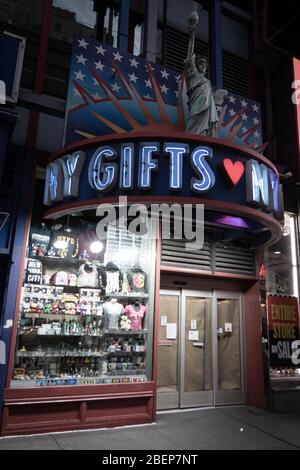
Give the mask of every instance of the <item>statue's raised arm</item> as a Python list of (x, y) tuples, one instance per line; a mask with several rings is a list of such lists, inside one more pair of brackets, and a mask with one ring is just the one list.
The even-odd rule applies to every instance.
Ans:
[(196, 28), (199, 21), (198, 11), (194, 10), (189, 17), (189, 27), (190, 37), (188, 46), (187, 57), (184, 62), (185, 68), (185, 78), (187, 89), (189, 112), (189, 117), (186, 126), (186, 132), (213, 137), (218, 137), (218, 132), (217, 126), (218, 120), (218, 115), (211, 85), (211, 82), (207, 79), (206, 75), (208, 64), (206, 58), (196, 55), (194, 51), (195, 43)]
[(196, 28), (199, 21), (199, 17), (198, 13), (195, 9), (191, 14), (189, 20), (189, 28), (190, 36), (188, 48), (187, 60), (191, 60), (193, 58), (194, 54), (194, 50), (195, 38)]

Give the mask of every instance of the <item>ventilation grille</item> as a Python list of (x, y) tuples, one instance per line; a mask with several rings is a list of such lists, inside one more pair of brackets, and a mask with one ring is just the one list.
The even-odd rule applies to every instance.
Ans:
[(143, 237), (132, 234), (125, 229), (121, 229), (117, 226), (108, 226), (107, 239), (107, 244), (104, 263), (112, 262), (118, 266), (122, 270), (126, 270), (138, 264), (143, 270), (148, 271), (149, 265), (149, 237)]
[(203, 248), (200, 250), (186, 250), (186, 241), (162, 240), (161, 262), (163, 266), (177, 267), (190, 268), (194, 269), (211, 271), (211, 259), (212, 261), (211, 245), (209, 242), (205, 242)]
[(162, 266), (193, 269), (198, 270), (203, 270), (211, 272), (220, 272), (237, 273), (251, 275), (255, 275), (256, 271), (255, 256), (254, 252), (249, 249), (245, 249), (234, 245), (227, 245), (220, 243), (214, 243), (206, 240), (201, 250), (185, 250), (185, 241), (171, 240), (162, 240), (161, 257), (161, 262)]
[[(250, 72), (248, 62), (223, 50), (223, 85), (225, 89), (231, 92), (247, 97), (251, 97)], [(166, 31), (166, 66), (182, 72), (183, 71), (184, 63), (187, 53), (189, 38), (185, 33), (169, 27)], [(196, 38), (195, 45), (195, 52), (209, 59), (209, 48), (206, 43)]]
[(215, 248), (215, 271), (220, 272), (231, 272), (243, 274), (255, 274), (256, 270), (255, 267), (255, 256), (254, 252), (249, 249), (242, 248), (234, 245), (225, 245), (220, 243), (216, 243)]

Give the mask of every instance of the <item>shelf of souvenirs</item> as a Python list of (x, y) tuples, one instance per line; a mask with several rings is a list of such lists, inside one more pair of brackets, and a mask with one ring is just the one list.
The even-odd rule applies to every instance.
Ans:
[(51, 329), (47, 332), (41, 333), (40, 326), (38, 327), (21, 327), (18, 331), (18, 335), (26, 335), (48, 337), (100, 337), (113, 335), (114, 336), (134, 336), (138, 335), (142, 336), (148, 334), (148, 330), (145, 329), (136, 331), (126, 330), (106, 329), (100, 330), (85, 330), (81, 332), (74, 332), (72, 333), (62, 332), (57, 329), (53, 330)]
[(34, 351), (32, 352), (19, 350), (16, 355), (17, 358), (39, 358), (43, 357), (48, 358), (59, 358), (63, 357), (86, 358), (86, 357), (93, 358), (118, 357), (128, 357), (141, 356), (145, 355), (145, 351), (117, 352), (98, 351), (92, 352), (84, 352), (80, 353), (71, 351), (63, 351), (55, 353)]
[(43, 337), (47, 337), (51, 338), (56, 337), (81, 337), (79, 338), (86, 337), (103, 337), (103, 332), (99, 333), (91, 331), (84, 332), (78, 333), (68, 333), (50, 332), (40, 333), (37, 328), (33, 327), (25, 328), (27, 327), (19, 329), (18, 334), (20, 336)]
[(30, 319), (43, 318), (46, 320), (52, 320), (54, 321), (61, 318), (61, 319), (76, 320), (78, 321), (86, 317), (99, 317), (98, 315), (94, 314), (89, 315), (71, 314), (66, 313), (52, 314), (47, 313), (43, 312), (39, 313), (34, 313), (28, 312), (30, 313), (21, 313), (21, 319)]
[(99, 261), (95, 260), (92, 260), (84, 258), (71, 258), (67, 257), (51, 256), (35, 256), (33, 255), (28, 257), (31, 259), (35, 259), (42, 262), (43, 264), (47, 264), (51, 265), (52, 264), (56, 265), (59, 263), (63, 263), (66, 265), (76, 265), (81, 264), (87, 262), (96, 264), (100, 265)]
[[(26, 297), (35, 296), (38, 298), (43, 298), (44, 296), (55, 295), (60, 295), (64, 292), (71, 293), (79, 293), (79, 290), (83, 288), (78, 286), (72, 285), (58, 285), (48, 284), (42, 283), (44, 284), (39, 284), (25, 283), (23, 286), (23, 296)], [(51, 294), (46, 291), (50, 288), (53, 292)], [(29, 291), (28, 288), (32, 288), (32, 291)], [(95, 290), (101, 291), (98, 289), (92, 289)], [(46, 292), (43, 292), (44, 289)], [(88, 289), (90, 288), (85, 288)]]
[[(134, 336), (138, 335), (143, 336), (148, 334), (148, 329), (138, 330), (127, 330), (99, 328), (99, 326), (88, 330), (84, 329), (80, 331), (75, 332), (65, 331), (66, 325), (65, 327), (64, 323), (55, 322), (56, 328), (48, 328), (48, 332), (42, 333), (41, 327), (44, 325), (38, 326), (30, 326), (20, 327), (18, 331), (18, 335), (28, 335), (30, 334), (34, 336), (100, 336), (130, 336)], [(44, 316), (39, 314), (26, 314), (31, 316), (28, 318), (32, 318), (31, 315), (35, 316), (35, 318), (47, 317), (50, 321), (52, 316), (55, 321), (60, 315), (63, 319), (66, 315), (52, 314), (54, 315), (49, 314)], [(68, 315), (68, 317), (72, 318), (71, 322), (76, 319), (77, 323), (81, 325), (80, 320), (84, 320), (85, 317), (80, 316), (76, 315)], [(47, 323), (43, 326), (48, 326), (52, 324)]]
[[(148, 293), (142, 292), (117, 292), (103, 293), (101, 289), (93, 288), (86, 286), (63, 285), (43, 284), (39, 284), (25, 283), (23, 287), (24, 292), (22, 297), (29, 297), (34, 295), (38, 298), (48, 297), (52, 294), (48, 294), (47, 289), (51, 289), (57, 295), (61, 295), (62, 292), (71, 293), (83, 293), (84, 290), (91, 291), (99, 295), (95, 298), (81, 295), (84, 299), (92, 301), (100, 301), (105, 302), (105, 299), (109, 298), (124, 299), (148, 299), (149, 297)], [(31, 291), (28, 290), (30, 287)], [(46, 292), (43, 292), (44, 289)]]

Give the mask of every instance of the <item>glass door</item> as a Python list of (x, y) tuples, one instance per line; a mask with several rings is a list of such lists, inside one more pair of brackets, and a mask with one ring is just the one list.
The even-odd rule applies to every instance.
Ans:
[(211, 293), (206, 293), (187, 291), (183, 291), (181, 302), (181, 366), (180, 407), (206, 406), (213, 405), (213, 386), (212, 363), (212, 327), (211, 308), (212, 304)]
[(180, 291), (161, 291), (160, 296), (159, 319), (158, 346), (158, 368), (157, 391), (157, 405), (158, 409), (172, 409), (179, 408), (179, 341), (179, 333), (178, 329), (180, 313)]
[(192, 407), (227, 405), (244, 403), (243, 353), (242, 298), (241, 293), (214, 291), (204, 292), (184, 290), (180, 291), (161, 291), (159, 320), (158, 361), (158, 409), (170, 409)]
[(213, 312), (214, 348), (215, 353), (214, 368), (214, 380), (215, 386), (214, 401), (215, 405), (237, 404), (244, 403), (243, 356), (243, 346), (242, 307), (242, 299), (240, 293), (223, 292), (214, 291), (213, 296)]

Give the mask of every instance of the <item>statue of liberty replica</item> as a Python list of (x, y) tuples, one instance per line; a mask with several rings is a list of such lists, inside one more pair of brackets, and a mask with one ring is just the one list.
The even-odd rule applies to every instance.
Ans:
[(189, 111), (189, 118), (186, 125), (186, 132), (201, 135), (218, 138), (218, 117), (217, 104), (221, 104), (227, 92), (224, 90), (219, 90), (214, 94), (210, 80), (206, 76), (208, 65), (206, 58), (194, 54), (195, 33), (199, 18), (197, 11), (195, 9), (190, 16), (189, 21), (189, 27), (190, 35), (187, 58), (185, 60), (185, 77), (187, 86), (187, 90)]

